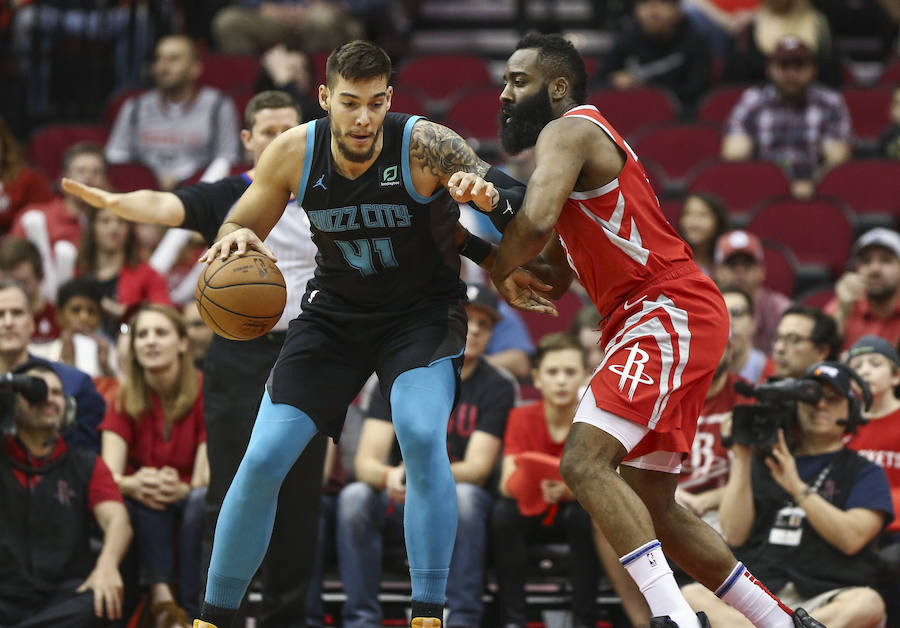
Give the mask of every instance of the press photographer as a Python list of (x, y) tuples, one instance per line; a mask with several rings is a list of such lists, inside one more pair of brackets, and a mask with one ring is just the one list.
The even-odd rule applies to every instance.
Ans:
[[(735, 434), (731, 472), (719, 510), (724, 535), (749, 570), (771, 587), (777, 596), (791, 607), (804, 606), (814, 618), (831, 628), (864, 628), (878, 626), (884, 615), (884, 602), (871, 587), (875, 580), (874, 541), (894, 515), (885, 471), (844, 446), (844, 439), (862, 420), (862, 399), (852, 386), (855, 381), (869, 399), (868, 388), (848, 366), (833, 361), (814, 364), (800, 381), (781, 385), (780, 392), (763, 389), (763, 405), (772, 404), (773, 394), (782, 413), (769, 409), (765, 420), (751, 426), (752, 441), (764, 449), (763, 455), (753, 455), (757, 445), (740, 444), (741, 436)], [(711, 624), (733, 627), (752, 626), (740, 614), (699, 585), (688, 585), (683, 592), (693, 607), (707, 611)], [(787, 397), (805, 399), (796, 403), (795, 420), (791, 420), (791, 402), (783, 403), (785, 389), (791, 389)], [(775, 438), (769, 449), (761, 433), (774, 423)], [(786, 432), (795, 431), (796, 443), (789, 449)]]
[[(0, 390), (11, 396), (13, 403), (9, 409), (15, 432), (3, 435), (0, 447), (0, 619), (0, 626), (8, 628), (31, 628), (45, 626), (60, 628), (84, 628), (106, 625), (105, 620), (121, 619), (122, 585), (118, 567), (131, 538), (131, 529), (121, 496), (109, 470), (97, 454), (68, 446), (59, 435), (66, 404), (61, 381), (52, 368), (44, 363), (26, 362), (0, 381)], [(103, 547), (96, 558), (90, 550), (89, 536), (92, 515), (103, 530)]]

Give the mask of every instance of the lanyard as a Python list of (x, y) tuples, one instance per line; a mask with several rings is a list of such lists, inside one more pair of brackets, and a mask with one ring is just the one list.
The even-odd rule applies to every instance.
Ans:
[[(818, 494), (818, 492), (834, 465), (833, 459), (829, 464), (824, 467), (817, 475), (814, 482), (810, 487), (810, 491), (806, 492), (807, 495)], [(787, 506), (795, 506), (799, 505), (793, 498), (789, 498), (786, 503)]]

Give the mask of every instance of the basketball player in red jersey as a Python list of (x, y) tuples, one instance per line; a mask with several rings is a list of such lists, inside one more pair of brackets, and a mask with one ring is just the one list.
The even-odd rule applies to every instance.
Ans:
[(602, 317), (604, 357), (579, 405), (561, 464), (563, 478), (595, 520), (642, 591), (654, 615), (651, 626), (690, 628), (709, 626), (704, 614), (695, 615), (682, 597), (662, 549), (686, 571), (762, 628), (821, 627), (801, 609), (792, 612), (755, 580), (712, 529), (673, 500), (683, 457), (690, 451), (700, 410), (728, 337), (729, 319), (720, 293), (694, 263), (688, 248), (666, 221), (643, 168), (633, 150), (593, 106), (584, 105), (586, 76), (582, 58), (570, 43), (557, 35), (527, 35), (507, 62), (501, 102), (501, 140), (510, 154), (535, 145), (536, 169), (530, 179), (522, 208), (505, 229), (491, 277), (512, 306), (553, 313), (553, 305), (540, 293), (540, 284), (510, 273), (527, 261), (552, 288), (546, 296), (559, 296), (577, 275)]

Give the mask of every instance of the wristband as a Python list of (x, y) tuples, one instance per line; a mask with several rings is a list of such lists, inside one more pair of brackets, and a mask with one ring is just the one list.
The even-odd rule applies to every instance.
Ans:
[(802, 491), (799, 497), (795, 498), (796, 505), (798, 505), (807, 498), (812, 495), (817, 494), (817, 490), (812, 486), (806, 485)]
[(475, 235), (468, 231), (464, 239), (458, 250), (459, 253), (479, 265), (489, 256), (493, 248), (490, 243)]

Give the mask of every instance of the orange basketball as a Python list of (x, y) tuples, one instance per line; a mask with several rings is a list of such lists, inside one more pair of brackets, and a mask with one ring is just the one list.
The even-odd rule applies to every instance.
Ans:
[(243, 256), (232, 255), (224, 261), (217, 259), (208, 264), (199, 278), (195, 294), (195, 299), (201, 316), (206, 324), (218, 335), (234, 340), (247, 340), (259, 337), (269, 331), (281, 317), (286, 303), (286, 289), (284, 277), (274, 262), (259, 252), (252, 251)]

